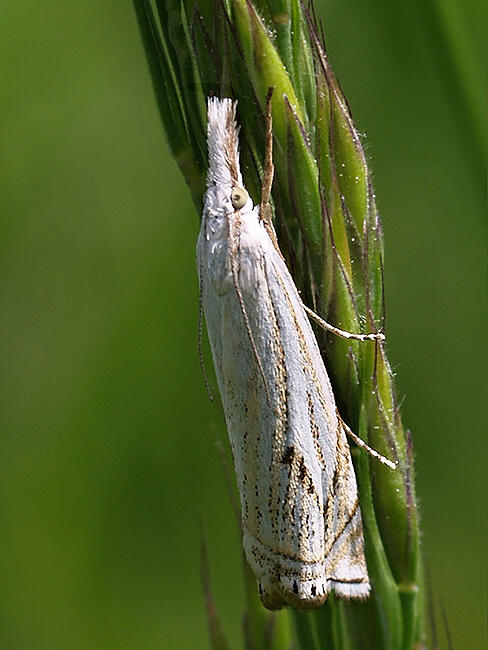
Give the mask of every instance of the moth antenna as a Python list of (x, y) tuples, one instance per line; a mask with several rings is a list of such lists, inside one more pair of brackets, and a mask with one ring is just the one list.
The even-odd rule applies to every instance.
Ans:
[(248, 315), (245, 306), (241, 290), (238, 284), (238, 275), (236, 263), (237, 252), (235, 232), (233, 226), (232, 220), (229, 220), (229, 240), (231, 252), (231, 268), (234, 286), (237, 294), (240, 307), (243, 317), (246, 329), (259, 370), (262, 377), (267, 398), (268, 404), (272, 407), (272, 400), (269, 392), (263, 367), (255, 343), (250, 324)]
[(353, 432), (338, 414), (338, 416), (342, 424), (345, 431), (358, 446), (364, 449), (372, 456), (391, 469), (395, 469), (398, 467), (398, 463), (390, 460), (372, 448), (363, 440)]
[(267, 94), (266, 99), (265, 128), (265, 151), (263, 175), (261, 194), (260, 214), (262, 219), (271, 223), (271, 218), (269, 201), (274, 177), (273, 150), (272, 116), (271, 109), (271, 103), (274, 90), (274, 87), (270, 87)]
[(203, 273), (201, 256), (198, 254), (199, 290), (198, 324), (198, 351), (200, 368), (208, 395), (211, 402), (213, 402), (213, 397), (206, 372), (203, 358), (202, 341), (203, 317), (203, 303), (202, 299), (203, 289)]
[(260, 217), (275, 247), (281, 255), (272, 219), (272, 211), (270, 203), (270, 199), (274, 176), (273, 149), (272, 114), (272, 98), (275, 88), (269, 87), (266, 97), (265, 130), (265, 150), (262, 185), (261, 192)]
[(345, 339), (352, 339), (362, 341), (376, 341), (374, 340), (384, 341), (386, 337), (384, 333), (380, 332), (363, 334), (347, 332), (328, 323), (318, 315), (311, 309), (304, 304), (303, 305), (304, 309), (311, 319), (313, 320), (324, 329), (333, 333)]

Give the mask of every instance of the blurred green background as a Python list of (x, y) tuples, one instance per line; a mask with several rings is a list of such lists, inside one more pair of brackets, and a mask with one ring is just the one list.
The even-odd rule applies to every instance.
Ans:
[[(0, 375), (0, 647), (8, 650), (209, 648), (199, 574), (200, 514), (207, 529), (215, 597), (233, 648), (241, 648), (243, 599), (238, 536), (214, 440), (225, 435), (217, 406), (210, 405), (200, 374), (197, 347), (198, 298), (194, 251), (199, 223), (182, 178), (169, 155), (159, 120), (131, 3), (112, 0), (76, 2), (4, 2), (0, 10), (0, 242)], [(485, 209), (476, 140), (468, 136), (484, 126), (486, 7), (480, 0), (445, 0), (437, 5), (389, 0), (331, 0), (317, 7), (324, 23), (329, 55), (365, 139), (386, 237), (387, 343), (406, 424), (413, 431), (426, 555), (436, 607), (443, 602), (455, 648), (485, 648), (485, 393)], [(438, 40), (426, 9), (437, 6), (445, 38)], [(460, 88), (466, 104), (455, 101)]]

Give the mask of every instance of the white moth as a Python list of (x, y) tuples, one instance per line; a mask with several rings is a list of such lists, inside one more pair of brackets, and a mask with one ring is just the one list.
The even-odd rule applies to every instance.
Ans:
[(202, 222), (197, 247), (197, 256), (202, 302), (231, 445), (240, 496), (244, 547), (246, 557), (258, 581), (262, 602), (268, 609), (279, 609), (288, 604), (299, 609), (316, 608), (323, 604), (332, 589), (340, 598), (366, 598), (371, 590), (365, 561), (362, 525), (355, 474), (343, 424), (338, 416), (332, 389), (306, 311), (290, 274), (255, 206), (244, 188), (239, 166), (238, 131), (235, 120), (235, 103), (228, 99), (211, 98), (208, 102), (208, 133), (209, 167)]

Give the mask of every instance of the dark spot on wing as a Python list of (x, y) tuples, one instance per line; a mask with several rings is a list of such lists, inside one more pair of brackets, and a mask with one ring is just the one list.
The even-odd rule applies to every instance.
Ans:
[(292, 446), (288, 446), (285, 451), (282, 458), (281, 463), (291, 465), (294, 459), (295, 455), (295, 448)]
[(332, 496), (335, 497), (338, 489), (339, 477), (340, 472), (339, 470), (339, 466), (337, 465), (335, 469), (332, 481)]

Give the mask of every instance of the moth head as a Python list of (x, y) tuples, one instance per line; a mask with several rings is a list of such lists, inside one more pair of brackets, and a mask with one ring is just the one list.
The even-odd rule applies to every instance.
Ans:
[(236, 186), (232, 188), (231, 195), (231, 201), (233, 206), (235, 210), (242, 209), (246, 204), (249, 197), (248, 193), (245, 188), (240, 187)]

